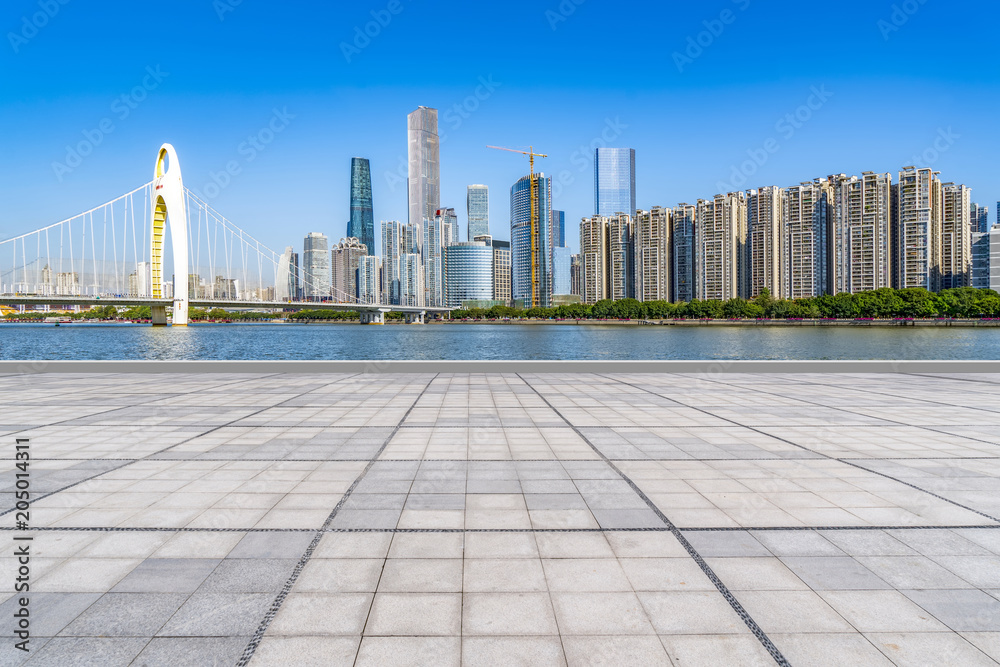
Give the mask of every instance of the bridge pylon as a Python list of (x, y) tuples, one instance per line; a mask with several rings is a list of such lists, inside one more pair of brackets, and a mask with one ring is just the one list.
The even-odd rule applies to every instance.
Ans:
[[(168, 220), (173, 256), (173, 326), (187, 326), (189, 294), (188, 281), (189, 268), (188, 245), (188, 216), (184, 189), (179, 162), (175, 149), (170, 143), (164, 143), (160, 150), (156, 161), (155, 178), (152, 188), (152, 228), (150, 236), (150, 255), (152, 297), (163, 298), (164, 268), (164, 237)], [(166, 325), (166, 306), (154, 306), (152, 308), (152, 321), (154, 325)]]

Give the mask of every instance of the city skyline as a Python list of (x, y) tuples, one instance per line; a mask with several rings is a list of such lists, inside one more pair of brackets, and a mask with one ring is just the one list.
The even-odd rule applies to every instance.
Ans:
[[(355, 35), (385, 7), (314, 8), (307, 22), (295, 10), (239, 4), (220, 14), (212, 5), (162, 8), (155, 13), (189, 36), (187, 49), (153, 54), (130, 34), (154, 15), (152, 8), (138, 7), (97, 17), (68, 4), (25, 44), (10, 42), (0, 57), (8, 84), (0, 94), (0, 117), (11, 128), (0, 165), (4, 206), (0, 214), (0, 236), (43, 226), (73, 213), (77, 202), (99, 202), (137, 185), (132, 175), (150, 147), (169, 140), (184, 152), (187, 181), (219, 209), (277, 250), (312, 230), (340, 239), (349, 200), (350, 156), (370, 159), (376, 220), (406, 220), (406, 141), (401, 118), (421, 104), (441, 110), (441, 205), (461, 208), (468, 184), (482, 183), (494, 188), (493, 235), (507, 236), (507, 187), (522, 175), (518, 165), (489, 154), (485, 145), (533, 145), (552, 156), (537, 167), (554, 178), (552, 204), (573, 222), (591, 213), (591, 142), (636, 148), (637, 209), (714, 196), (721, 181), (739, 188), (789, 185), (833, 173), (896, 172), (916, 157), (971, 188), (975, 201), (992, 206), (999, 196), (992, 159), (1000, 148), (993, 121), (1000, 98), (996, 52), (983, 40), (954, 40), (919, 67), (909, 55), (959, 30), (970, 14), (923, 2), (915, 13), (894, 18), (892, 3), (861, 6), (847, 16), (807, 6), (792, 14), (746, 2), (720, 2), (720, 7), (641, 7), (643, 17), (662, 26), (655, 46), (638, 39), (612, 52), (578, 48), (582, 37), (628, 26), (634, 13), (591, 0), (568, 11), (516, 1), (499, 21), (481, 21), (484, 9), (442, 2), (434, 11), (405, 4), (364, 48), (354, 46)], [(445, 54), (419, 49), (419, 34), (447, 28), (455, 46)], [(11, 5), (6, 32), (20, 36), (21, 16), (30, 17), (38, 3), (18, 1)], [(971, 16), (988, 25), (1000, 17), (1000, 8), (979, 3)], [(261, 50), (243, 35), (259, 29), (275, 47)], [(799, 26), (822, 18), (824, 29), (806, 37)], [(783, 37), (761, 45), (765, 32)], [(398, 67), (417, 57), (418, 67)]]

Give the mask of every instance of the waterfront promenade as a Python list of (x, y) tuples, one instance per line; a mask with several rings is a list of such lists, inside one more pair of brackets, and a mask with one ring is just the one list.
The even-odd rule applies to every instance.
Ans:
[[(742, 374), (717, 371), (697, 374), (529, 373), (141, 373), (0, 375), (0, 466), (4, 467), (0, 571), (0, 665), (593, 665), (994, 665), (1000, 663), (1000, 374)], [(14, 536), (31, 536), (30, 654), (14, 649)], [(31, 490), (30, 531), (14, 531), (15, 441), (27, 438)]]

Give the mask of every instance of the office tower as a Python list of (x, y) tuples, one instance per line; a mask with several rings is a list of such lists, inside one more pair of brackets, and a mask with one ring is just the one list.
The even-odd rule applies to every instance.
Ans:
[(817, 179), (812, 182), (807, 182), (785, 189), (782, 196), (783, 206), (782, 225), (785, 231), (787, 254), (788, 298), (794, 299), (815, 297), (829, 292), (829, 278), (828, 245), (831, 216), (832, 187), (827, 179)]
[(512, 275), (511, 244), (506, 241), (491, 239), (490, 243), (493, 249), (493, 299), (508, 306), (512, 301)]
[(486, 302), (493, 300), (493, 248), (483, 241), (471, 241), (451, 244), (445, 248), (446, 286), (446, 306), (451, 307), (461, 307), (463, 303), (471, 301)]
[(968, 187), (951, 183), (942, 184), (942, 204), (940, 234), (937, 244), (938, 250), (938, 260), (937, 264), (941, 290), (969, 286), (971, 266), (971, 234), (968, 215), (971, 205), (971, 193)]
[(416, 241), (418, 245), (422, 243), (423, 237), (422, 229), (425, 220), (432, 220), (440, 206), (440, 143), (438, 133), (438, 110), (420, 106), (408, 116), (408, 208), (409, 214), (408, 223), (416, 227)]
[(620, 213), (610, 218), (608, 225), (608, 249), (609, 291), (608, 298), (616, 301), (628, 298), (634, 298), (635, 294), (634, 279), (635, 275), (634, 260), (634, 229), (631, 214)]
[(970, 209), (970, 225), (972, 232), (988, 233), (990, 228), (989, 221), (989, 208), (973, 203)]
[(450, 219), (439, 210), (433, 218), (425, 221), (423, 241), (423, 255), (425, 300), (423, 305), (431, 307), (441, 307), (445, 305), (445, 283), (444, 250), (451, 239), (451, 228)]
[(990, 243), (991, 238), (989, 233), (974, 231), (971, 235), (972, 256), (971, 275), (971, 287), (978, 289), (988, 289), (990, 285), (991, 252)]
[(841, 175), (831, 176), (829, 180), (832, 186), (832, 231), (830, 241), (831, 281), (829, 286), (832, 293), (856, 293), (875, 290), (892, 286), (892, 251), (891, 232), (892, 210), (892, 188), (891, 175), (887, 173), (864, 172), (861, 177)]
[(453, 208), (442, 208), (435, 211), (435, 217), (440, 217), (442, 220), (442, 238), (444, 247), (460, 241), (458, 216)]
[(636, 209), (635, 180), (635, 150), (627, 148), (595, 148), (595, 215), (610, 217), (620, 213), (632, 214)]
[(467, 204), (468, 222), (467, 239), (471, 241), (480, 236), (489, 234), (489, 191), (487, 185), (469, 185), (467, 189)]
[(400, 269), (399, 273), (400, 287), (400, 306), (424, 307), (425, 303), (424, 274), (419, 255), (415, 253), (406, 253), (400, 257)]
[(382, 284), (382, 260), (377, 256), (366, 254), (358, 257), (357, 279), (358, 303), (375, 305), (380, 304), (383, 291)]
[(705, 300), (727, 300), (746, 295), (743, 288), (746, 271), (746, 195), (742, 192), (715, 195), (712, 200), (698, 200), (696, 216), (695, 241), (695, 253), (697, 274), (695, 279), (697, 299)]
[(695, 225), (697, 213), (697, 207), (689, 204), (680, 204), (672, 210), (672, 240), (673, 292), (672, 301), (677, 302), (690, 302), (696, 297), (695, 287), (696, 269), (697, 264), (695, 250)]
[(397, 221), (382, 221), (381, 227), (383, 270), (383, 296), (382, 303), (393, 305), (400, 305), (400, 259), (402, 255), (413, 251), (405, 245), (405, 226)]
[(590, 304), (609, 298), (610, 288), (608, 282), (609, 273), (608, 268), (608, 238), (609, 218), (595, 215), (581, 220), (580, 235), (582, 274), (581, 296), (583, 303)]
[[(510, 196), (512, 262), (512, 285), (513, 299), (522, 303), (529, 308), (533, 305), (548, 307), (551, 301), (551, 214), (552, 192), (551, 178), (539, 173), (534, 175), (535, 188), (527, 175), (512, 186)], [(537, 198), (533, 206), (537, 216), (537, 228), (532, 239), (532, 192), (534, 188)]]
[(552, 210), (552, 232), (553, 236), (552, 243), (552, 247), (565, 247), (565, 212), (558, 210)]
[(899, 182), (893, 189), (893, 232), (895, 282), (893, 286), (899, 289), (921, 287), (930, 290), (935, 289), (933, 240), (935, 235), (938, 216), (934, 204), (940, 190), (940, 183), (932, 169), (909, 166), (899, 172)]
[(552, 295), (567, 295), (572, 294), (571, 279), (571, 273), (572, 253), (570, 248), (561, 246), (559, 247), (554, 247), (552, 251), (553, 256), (552, 267)]
[(583, 267), (581, 254), (577, 253), (571, 255), (571, 264), (570, 268), (571, 282), (571, 294), (583, 297)]
[(640, 210), (636, 212), (634, 224), (635, 229), (634, 242), (634, 284), (635, 298), (641, 301), (668, 301), (672, 299), (672, 272), (671, 253), (672, 247), (670, 210), (655, 206), (649, 211)]
[(779, 299), (787, 297), (785, 250), (785, 237), (782, 224), (782, 189), (774, 186), (770, 186), (748, 191), (747, 204), (747, 228), (748, 298), (757, 298), (766, 289), (773, 298)]
[(288, 246), (285, 250), (278, 263), (275, 283), (276, 299), (282, 301), (297, 300), (299, 287), (298, 270), (298, 254), (294, 252), (292, 247)]
[(303, 295), (306, 300), (318, 301), (328, 298), (331, 294), (330, 244), (327, 237), (323, 234), (314, 232), (307, 235), (304, 240), (303, 263)]
[(375, 255), (375, 235), (370, 166), (369, 159), (354, 157), (351, 162), (351, 190), (350, 219), (347, 232), (347, 238), (358, 238), (368, 249), (369, 254)]
[(419, 254), (422, 243), (422, 232), (423, 226), (407, 223), (403, 229), (403, 245), (405, 253), (414, 253)]
[(346, 303), (356, 302), (359, 296), (358, 285), (358, 271), (361, 257), (369, 254), (367, 247), (356, 238), (345, 238), (332, 248), (331, 255), (332, 292), (335, 301)]

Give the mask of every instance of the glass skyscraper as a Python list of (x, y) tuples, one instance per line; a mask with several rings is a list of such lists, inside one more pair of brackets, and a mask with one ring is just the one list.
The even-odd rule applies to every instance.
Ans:
[(469, 185), (467, 191), (468, 232), (467, 239), (472, 242), (477, 236), (489, 235), (489, 198), (488, 185)]
[(566, 247), (554, 247), (552, 250), (553, 259), (552, 266), (552, 295), (567, 295), (572, 294), (571, 277), (572, 252), (570, 248)]
[(369, 255), (375, 255), (375, 235), (370, 167), (369, 159), (354, 157), (351, 162), (351, 194), (350, 217), (346, 236), (359, 239), (362, 244), (366, 245)]
[[(510, 201), (511, 223), (512, 297), (515, 301), (521, 301), (525, 307), (531, 307), (533, 296), (532, 273), (531, 202), (531, 178), (525, 175), (511, 189)], [(536, 173), (538, 199), (537, 206), (538, 224), (535, 241), (535, 260), (538, 284), (537, 305), (548, 308), (551, 304), (552, 285), (551, 258), (551, 219), (552, 186), (551, 178)]]
[(611, 218), (620, 212), (634, 215), (636, 210), (635, 169), (635, 150), (628, 148), (597, 148), (595, 155), (595, 215)]
[[(558, 210), (552, 210), (552, 219), (553, 247), (565, 247), (565, 212)], [(554, 292), (560, 295), (561, 292)]]
[(436, 211), (440, 206), (440, 141), (438, 133), (438, 110), (421, 106), (408, 116), (408, 223), (417, 227), (417, 244), (422, 243), (424, 221), (433, 219)]
[(466, 301), (493, 301), (493, 248), (484, 241), (458, 243), (445, 247), (446, 285), (446, 306), (451, 307), (459, 307)]

